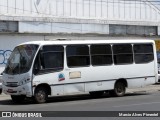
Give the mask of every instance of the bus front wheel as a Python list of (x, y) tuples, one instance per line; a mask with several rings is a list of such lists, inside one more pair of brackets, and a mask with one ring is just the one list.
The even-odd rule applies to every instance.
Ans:
[(111, 90), (110, 93), (111, 96), (120, 97), (124, 96), (124, 95), (126, 91), (126, 87), (124, 83), (122, 82), (117, 82), (115, 85), (114, 90)]
[(46, 89), (43, 87), (38, 87), (35, 91), (35, 95), (34, 96), (36, 103), (40, 103), (39, 104), (41, 103), (45, 103), (46, 102), (48, 97), (48, 93)]
[(12, 101), (15, 103), (20, 103), (24, 102), (24, 101), (26, 97), (25, 95), (11, 95)]

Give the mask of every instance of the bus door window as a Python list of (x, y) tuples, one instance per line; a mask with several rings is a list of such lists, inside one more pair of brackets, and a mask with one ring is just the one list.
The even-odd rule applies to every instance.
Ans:
[[(62, 70), (64, 65), (63, 66), (64, 60), (64, 50), (63, 46), (51, 45), (47, 45), (43, 46), (43, 47), (39, 55), (39, 57), (37, 57), (36, 62), (37, 60), (37, 65), (40, 70), (39, 72), (41, 73), (52, 72), (59, 70)], [(35, 66), (36, 68), (36, 63)]]

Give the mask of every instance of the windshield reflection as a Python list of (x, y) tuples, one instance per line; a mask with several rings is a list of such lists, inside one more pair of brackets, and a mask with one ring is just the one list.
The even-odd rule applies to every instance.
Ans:
[(30, 45), (26, 44), (28, 45), (22, 45), (15, 48), (12, 53), (8, 60), (6, 67), (4, 72), (7, 74), (18, 74), (28, 72), (31, 66), (32, 62), (33, 59), (38, 48), (38, 45)]

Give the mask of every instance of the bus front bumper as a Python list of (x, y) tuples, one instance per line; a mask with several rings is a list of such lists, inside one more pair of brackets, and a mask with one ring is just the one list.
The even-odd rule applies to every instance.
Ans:
[(32, 95), (32, 93), (30, 89), (29, 91), (29, 86), (25, 85), (20, 86), (16, 87), (10, 87), (3, 85), (2, 86), (3, 90), (2, 88), (3, 92), (4, 93), (8, 95), (26, 95), (27, 97), (31, 97)]

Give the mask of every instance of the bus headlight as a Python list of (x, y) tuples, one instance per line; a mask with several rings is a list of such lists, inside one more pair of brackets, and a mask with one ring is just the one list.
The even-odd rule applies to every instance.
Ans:
[(30, 78), (22, 80), (19, 82), (19, 85), (23, 85), (28, 83), (29, 81), (30, 83)]
[(23, 83), (24, 80), (21, 81), (19, 83), (20, 86), (24, 84), (24, 81)]

